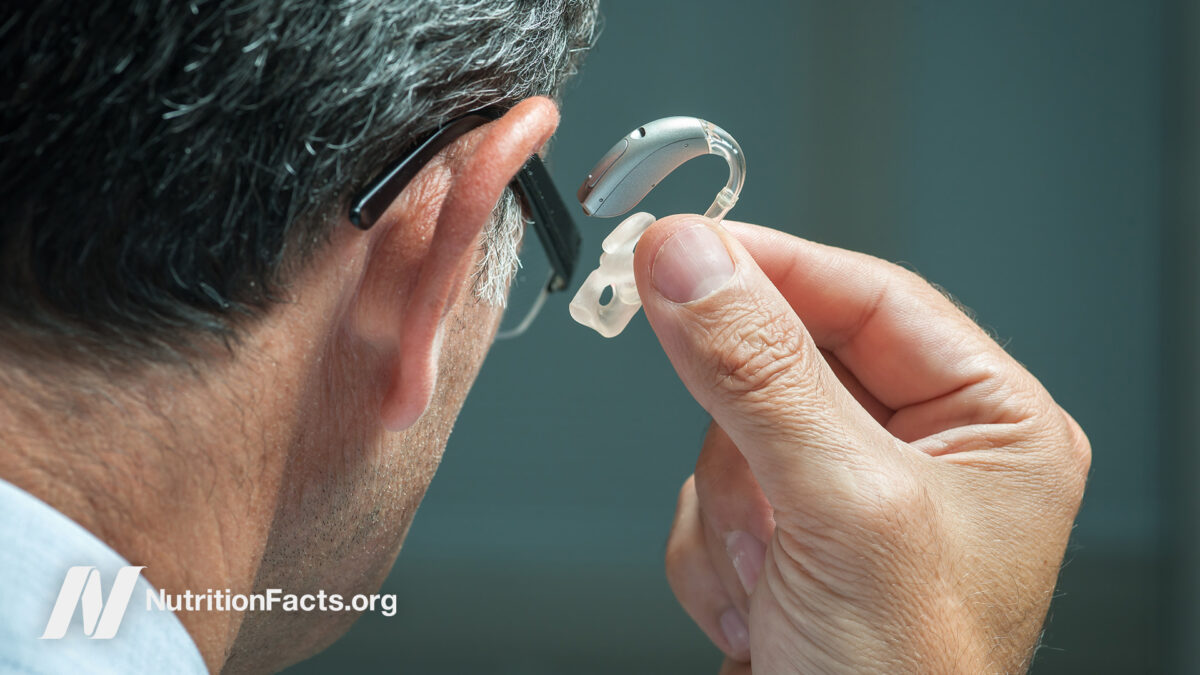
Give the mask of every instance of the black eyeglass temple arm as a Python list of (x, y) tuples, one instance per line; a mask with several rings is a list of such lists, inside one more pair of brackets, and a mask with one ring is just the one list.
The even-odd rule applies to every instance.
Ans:
[(567, 208), (559, 195), (549, 174), (539, 156), (534, 153), (516, 175), (516, 182), (525, 197), (536, 230), (550, 260), (555, 275), (550, 284), (550, 291), (561, 291), (569, 286), (578, 259), (581, 242), (581, 237)]

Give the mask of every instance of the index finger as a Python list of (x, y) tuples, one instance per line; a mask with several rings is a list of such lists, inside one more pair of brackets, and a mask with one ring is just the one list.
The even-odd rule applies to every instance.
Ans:
[(817, 345), (832, 352), (876, 399), (895, 411), (941, 398), (972, 386), (993, 387), (1004, 382), (1025, 381), (1024, 370), (995, 341), (943, 294), (912, 272), (872, 256), (812, 242), (779, 231), (742, 222), (724, 221), (723, 226), (741, 242), (803, 321)]

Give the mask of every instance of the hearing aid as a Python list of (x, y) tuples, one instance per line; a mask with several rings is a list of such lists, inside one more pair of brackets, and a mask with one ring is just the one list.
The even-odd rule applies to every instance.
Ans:
[[(735, 204), (744, 182), (746, 167), (744, 156), (737, 141), (717, 125), (695, 117), (678, 116), (659, 119), (637, 128), (618, 141), (595, 165), (579, 189), (577, 197), (585, 214), (605, 218), (623, 215), (635, 207), (656, 185), (677, 168), (691, 159), (709, 154), (724, 157), (729, 167), (729, 179), (703, 215), (708, 218), (720, 221)], [(634, 277), (633, 262), (634, 249), (640, 237), (657, 218), (649, 213), (639, 211), (623, 221), (604, 239), (598, 268), (592, 271), (570, 303), (570, 314), (580, 324), (590, 327), (609, 339), (621, 333), (642, 305)], [(600, 302), (605, 290), (611, 288), (612, 296), (606, 303)]]

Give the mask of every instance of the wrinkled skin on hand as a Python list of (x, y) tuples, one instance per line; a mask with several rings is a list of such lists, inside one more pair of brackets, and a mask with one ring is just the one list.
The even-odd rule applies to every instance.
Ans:
[[(912, 272), (867, 255), (824, 246), (760, 227), (730, 222), (719, 225), (698, 216), (675, 216), (655, 223), (640, 240), (636, 261), (639, 289), (650, 322), (683, 382), (713, 418), (693, 475), (683, 486), (666, 554), (667, 578), (684, 608), (727, 657), (722, 673), (901, 672), (1017, 672), (1026, 668), (1040, 633), (1090, 465), (1090, 447), (1082, 430), (1033, 377), (943, 294)], [(716, 241), (734, 264), (721, 263)]]

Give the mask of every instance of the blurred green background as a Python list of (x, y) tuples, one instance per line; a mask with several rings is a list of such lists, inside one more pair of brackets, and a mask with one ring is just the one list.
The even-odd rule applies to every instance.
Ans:
[[(614, 1), (604, 3), (605, 29), (564, 101), (562, 125), (551, 150), (551, 169), (568, 201), (592, 164), (622, 134), (646, 121), (674, 114), (697, 115), (722, 125), (740, 140), (750, 164), (746, 188), (731, 216), (903, 262), (953, 293), (1036, 375), (1089, 432), (1094, 468), (1034, 673), (1200, 672), (1196, 542), (1197, 414), (1197, 100), (1197, 4), (1181, 1), (827, 2)], [(619, 339), (607, 341), (569, 320), (565, 297), (555, 297), (522, 340), (496, 344), (464, 409), (444, 460), (384, 591), (399, 594), (398, 617), (365, 616), (334, 648), (288, 672), (537, 673), (715, 673), (720, 657), (675, 603), (662, 573), (662, 553), (679, 486), (691, 471), (707, 419), (679, 383), (641, 315)], [(687, 164), (642, 204), (656, 215), (703, 211), (725, 177), (722, 160), (711, 158)], [(597, 260), (600, 240), (618, 222), (583, 218), (584, 250), (578, 283)]]

